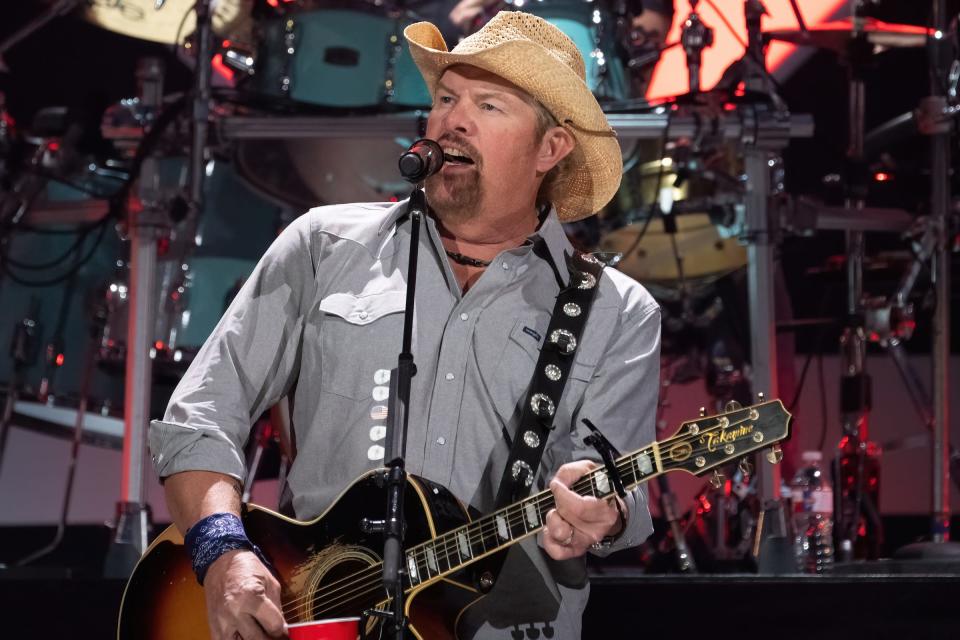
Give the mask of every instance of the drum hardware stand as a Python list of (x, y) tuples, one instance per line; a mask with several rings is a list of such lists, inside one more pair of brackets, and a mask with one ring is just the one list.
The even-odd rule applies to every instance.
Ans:
[(684, 23), (681, 36), (681, 43), (685, 53), (689, 75), (689, 94), (696, 94), (700, 92), (700, 74), (703, 50), (713, 44), (713, 30), (703, 23), (696, 10), (699, 0), (690, 0), (691, 11)]
[(96, 363), (100, 342), (107, 318), (107, 309), (99, 303), (93, 314), (93, 323), (90, 331), (79, 391), (79, 402), (75, 423), (62, 506), (56, 532), (50, 543), (16, 562), (16, 566), (25, 566), (49, 554), (58, 548), (62, 541), (65, 532), (72, 496), (77, 463), (87, 409), (90, 383)]
[[(931, 220), (936, 237), (933, 261), (933, 276), (936, 299), (936, 307), (933, 320), (933, 341), (931, 353), (933, 361), (933, 414), (931, 542), (908, 545), (900, 549), (894, 556), (903, 558), (954, 560), (960, 556), (960, 545), (950, 542), (950, 498), (949, 494), (950, 452), (949, 438), (951, 385), (950, 374), (950, 242), (952, 237), (950, 180), (951, 176), (951, 144), (952, 122), (945, 118), (938, 126), (927, 132), (931, 139)], [(946, 114), (948, 104), (943, 85), (949, 63), (949, 41), (938, 37), (930, 43), (931, 61), (930, 85), (932, 94), (927, 100), (933, 111)], [(932, 4), (932, 27), (942, 34), (948, 32), (950, 19), (947, 13), (946, 0), (934, 0)]]
[(193, 92), (192, 119), (192, 138), (190, 164), (189, 216), (194, 221), (203, 206), (203, 188), (207, 150), (211, 93), (212, 60), (213, 56), (213, 34), (211, 0), (198, 0), (195, 5), (196, 21), (197, 58)]
[[(936, 231), (930, 220), (925, 219), (919, 239), (913, 242), (914, 259), (890, 300), (882, 299), (869, 303), (866, 308), (866, 325), (870, 335), (876, 339), (890, 356), (895, 365), (913, 405), (924, 426), (933, 434), (935, 426), (935, 417), (932, 409), (933, 405), (925, 385), (908, 359), (902, 343), (911, 337), (913, 328), (913, 309), (908, 299), (925, 263), (931, 259), (936, 249)], [(960, 488), (960, 452), (952, 444), (948, 446), (949, 474), (954, 483)]]
[(3, 412), (0, 422), (0, 468), (3, 463), (7, 438), (15, 407), (23, 381), (24, 371), (33, 363), (37, 354), (40, 326), (38, 321), (40, 302), (33, 297), (27, 315), (17, 322), (14, 331), (9, 350), (9, 354), (13, 362), (13, 369), (11, 378), (8, 383)]
[[(697, 567), (692, 553), (687, 543), (685, 531), (677, 514), (676, 497), (671, 488), (666, 474), (659, 474), (656, 479), (659, 496), (659, 501), (662, 514), (668, 525), (673, 539), (676, 567), (682, 573), (698, 573)], [(669, 373), (665, 373), (665, 368), (661, 367), (661, 389), (657, 410), (657, 426), (659, 427), (663, 419), (663, 411), (668, 405), (667, 397), (672, 384)]]
[[(879, 474), (876, 464), (875, 447), (869, 440), (868, 421), (872, 403), (871, 379), (866, 370), (867, 333), (865, 329), (865, 311), (863, 303), (863, 265), (865, 250), (865, 237), (863, 230), (846, 230), (847, 264), (847, 320), (840, 339), (841, 364), (842, 370), (840, 395), (842, 438), (833, 462), (834, 502), (834, 529), (840, 562), (853, 560), (855, 542), (861, 529), (861, 517), (866, 528), (867, 557), (878, 556), (883, 525), (877, 515), (877, 506), (867, 492), (865, 475), (869, 464), (871, 473)], [(861, 0), (853, 0), (852, 7), (854, 34), (848, 53), (849, 81), (849, 104), (848, 119), (850, 134), (847, 156), (847, 195), (844, 208), (862, 215), (867, 191), (867, 171), (864, 154), (865, 90), (864, 70), (870, 55), (870, 44), (855, 31), (861, 23), (858, 17), (863, 4)], [(842, 474), (844, 451), (852, 451), (857, 462), (852, 469)]]
[[(747, 186), (744, 202), (744, 239), (747, 243), (748, 259), (748, 288), (751, 346), (752, 387), (755, 393), (758, 389), (777, 389), (775, 291), (775, 250), (780, 234), (777, 218), (771, 213), (771, 172), (776, 163), (772, 154), (786, 146), (788, 139), (766, 140), (753, 134), (747, 125), (748, 121), (760, 119), (767, 109), (761, 104), (739, 106), (744, 118), (744, 135), (741, 142)], [(778, 464), (760, 465), (756, 475), (760, 509), (753, 551), (760, 573), (792, 572), (795, 564), (793, 550), (780, 493), (781, 476)], [(783, 455), (778, 446), (767, 452), (768, 462), (779, 462)], [(769, 114), (775, 118), (790, 117), (782, 112), (774, 111)]]
[[(121, 487), (121, 500), (118, 504), (113, 538), (106, 558), (104, 572), (106, 577), (128, 577), (147, 545), (150, 525), (149, 507), (144, 502), (144, 472), (146, 449), (146, 433), (149, 419), (152, 377), (152, 362), (149, 356), (153, 334), (156, 298), (157, 240), (168, 232), (169, 219), (162, 198), (158, 161), (154, 154), (144, 158), (139, 177), (139, 194), (142, 205), (129, 207), (128, 222), (130, 237), (130, 268), (129, 309), (125, 379), (124, 436)], [(164, 66), (159, 58), (144, 58), (137, 66), (142, 105), (158, 109), (162, 107)]]

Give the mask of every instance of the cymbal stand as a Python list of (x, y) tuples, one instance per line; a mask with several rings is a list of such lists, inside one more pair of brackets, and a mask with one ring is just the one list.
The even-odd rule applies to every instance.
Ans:
[(944, 87), (951, 58), (950, 42), (941, 35), (948, 32), (950, 17), (947, 13), (946, 0), (933, 0), (933, 27), (941, 37), (934, 37), (930, 45), (931, 61), (929, 109), (945, 115), (935, 126), (926, 131), (931, 138), (931, 216), (936, 235), (933, 275), (936, 298), (936, 306), (933, 322), (933, 425), (932, 468), (931, 541), (907, 546), (897, 552), (898, 558), (955, 559), (960, 556), (960, 545), (950, 542), (950, 505), (949, 486), (950, 464), (949, 428), (950, 422), (950, 286), (951, 196), (950, 189), (952, 120), (946, 116), (949, 112)]
[[(118, 504), (114, 535), (106, 559), (104, 571), (106, 577), (127, 577), (146, 548), (150, 525), (148, 508), (144, 500), (144, 467), (146, 452), (146, 435), (149, 418), (152, 378), (152, 362), (150, 355), (156, 307), (157, 240), (169, 232), (169, 219), (160, 184), (159, 160), (152, 154), (143, 160), (139, 177), (139, 196), (142, 206), (131, 206), (128, 213), (128, 226), (130, 234), (130, 293), (125, 380), (124, 432), (121, 486), (121, 500)], [(147, 58), (140, 61), (137, 71), (142, 104), (156, 113), (162, 108), (164, 66), (159, 58)]]
[[(752, 389), (754, 393), (778, 392), (775, 296), (775, 249), (781, 235), (777, 216), (771, 214), (771, 201), (781, 182), (773, 179), (778, 164), (778, 154), (788, 143), (788, 139), (763, 138), (755, 124), (767, 116), (779, 121), (791, 117), (772, 90), (770, 105), (757, 103), (738, 106), (744, 126), (740, 144), (747, 184), (744, 200), (744, 239), (747, 244), (748, 259), (747, 280), (750, 318)], [(792, 542), (780, 489), (781, 483), (780, 461), (783, 454), (779, 447), (772, 447), (765, 455), (770, 464), (756, 465), (757, 494), (760, 500), (760, 510), (755, 536), (754, 553), (759, 571), (763, 573), (790, 573), (795, 566)], [(746, 55), (751, 57), (745, 82), (754, 90), (769, 79), (757, 26), (763, 10), (762, 4), (747, 0), (745, 10), (748, 32), (753, 32)]]
[(190, 216), (194, 221), (203, 204), (203, 189), (209, 125), (208, 121), (210, 109), (213, 48), (213, 34), (211, 0), (198, 0), (195, 5), (196, 19), (196, 68), (194, 80), (192, 117), (192, 138), (190, 162)]
[[(854, 545), (859, 534), (862, 515), (876, 513), (876, 506), (866, 488), (865, 476), (868, 456), (876, 463), (868, 438), (868, 421), (871, 404), (871, 381), (866, 369), (867, 334), (864, 327), (863, 290), (862, 276), (865, 242), (864, 230), (849, 229), (845, 231), (847, 282), (846, 319), (840, 341), (841, 363), (841, 420), (843, 434), (833, 466), (835, 535), (838, 540), (839, 560), (852, 560)], [(863, 215), (867, 185), (864, 144), (865, 82), (863, 72), (871, 54), (871, 45), (859, 35), (861, 0), (853, 0), (851, 10), (854, 31), (847, 57), (849, 75), (847, 173), (847, 192), (844, 205), (845, 210)], [(864, 523), (867, 527), (868, 555), (875, 555), (881, 534), (879, 518), (867, 518)], [(852, 452), (852, 459), (844, 452)]]
[(700, 92), (700, 75), (703, 50), (713, 44), (713, 30), (703, 22), (696, 10), (699, 0), (690, 0), (691, 11), (684, 23), (681, 35), (681, 43), (685, 53), (689, 75), (689, 93), (695, 94)]

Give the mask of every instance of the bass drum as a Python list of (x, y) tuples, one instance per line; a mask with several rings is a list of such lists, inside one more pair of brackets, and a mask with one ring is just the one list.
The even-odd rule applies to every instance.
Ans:
[[(623, 254), (616, 267), (650, 288), (662, 301), (672, 299), (676, 291), (683, 289), (688, 294), (706, 293), (717, 279), (740, 269), (747, 264), (746, 248), (738, 239), (742, 211), (739, 194), (740, 184), (731, 174), (736, 162), (724, 148), (703, 161), (687, 161), (681, 169), (670, 157), (638, 163), (625, 173), (622, 186), (612, 202), (597, 218), (600, 236), (597, 248), (602, 251)], [(661, 210), (671, 212), (676, 225), (676, 233), (668, 233)], [(639, 150), (647, 159), (654, 153), (649, 144)]]

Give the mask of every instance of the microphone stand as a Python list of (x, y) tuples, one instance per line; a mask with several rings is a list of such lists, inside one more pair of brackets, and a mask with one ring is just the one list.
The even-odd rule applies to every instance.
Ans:
[(398, 640), (403, 640), (406, 626), (404, 592), (403, 545), (406, 528), (404, 505), (404, 496), (407, 480), (405, 465), (405, 454), (409, 417), (409, 408), (412, 378), (417, 373), (412, 351), (412, 336), (420, 230), (426, 210), (426, 200), (422, 187), (418, 185), (411, 193), (406, 213), (411, 222), (411, 230), (402, 347), (398, 359), (398, 365), (391, 373), (391, 390), (389, 406), (387, 449), (385, 457), (387, 496), (386, 520), (378, 522), (366, 522), (365, 531), (384, 533), (383, 582), (392, 606), (388, 611), (369, 611), (364, 614), (382, 617), (393, 625), (393, 635)]

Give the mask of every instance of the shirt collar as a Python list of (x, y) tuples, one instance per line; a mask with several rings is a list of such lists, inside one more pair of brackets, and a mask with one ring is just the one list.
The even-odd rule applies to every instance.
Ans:
[[(572, 254), (574, 250), (557, 216), (556, 209), (552, 207), (539, 227), (528, 239), (534, 242), (541, 240), (545, 244), (554, 267), (565, 286), (569, 284), (570, 277), (566, 256)], [(381, 239), (381, 251), (384, 243), (388, 241), (392, 236), (397, 224), (406, 213), (408, 200), (404, 199), (396, 204), (384, 219), (378, 231), (378, 235)]]

